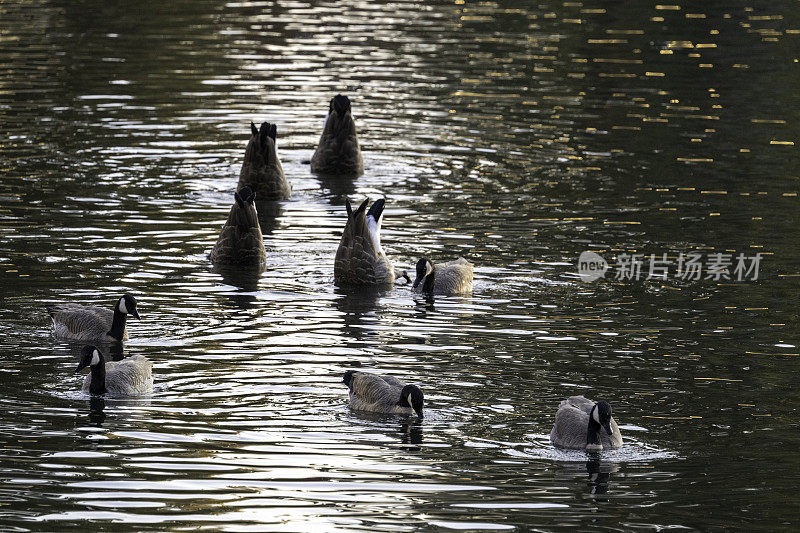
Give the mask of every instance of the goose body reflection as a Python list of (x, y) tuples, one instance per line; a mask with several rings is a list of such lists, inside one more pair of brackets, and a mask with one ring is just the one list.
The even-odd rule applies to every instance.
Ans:
[(132, 295), (124, 294), (116, 303), (112, 310), (97, 306), (87, 306), (69, 303), (52, 305), (46, 308), (53, 322), (54, 333), (56, 337), (69, 340), (85, 341), (119, 342), (128, 338), (128, 333), (126, 327), (127, 316), (130, 314), (139, 319), (136, 300)]
[(137, 355), (115, 362), (106, 362), (104, 355), (94, 346), (89, 345), (83, 347), (80, 362), (74, 373), (77, 373), (89, 366), (91, 372), (85, 377), (81, 391), (97, 395), (124, 396), (133, 396), (145, 394), (152, 391), (153, 386), (152, 371), (152, 364), (145, 356)]
[(462, 257), (453, 261), (437, 264), (432, 263), (428, 258), (420, 258), (416, 266), (416, 276), (412, 287), (415, 292), (426, 294), (449, 295), (468, 294), (472, 292), (473, 284), (473, 264)]
[(590, 493), (594, 495), (602, 495), (608, 493), (609, 484), (611, 477), (611, 472), (614, 471), (614, 465), (609, 466), (605, 465), (602, 465), (597, 457), (592, 457), (586, 464), (586, 469), (588, 476), (588, 484), (590, 488)]
[(392, 376), (349, 370), (343, 375), (343, 382), (349, 387), (350, 407), (355, 410), (392, 414), (410, 415), (415, 413), (421, 418), (423, 414), (423, 405), (424, 397), (422, 391), (418, 386), (406, 383)]
[(266, 122), (262, 123), (259, 130), (251, 121), (251, 137), (246, 148), (244, 161), (240, 172), (237, 190), (248, 187), (255, 193), (260, 200), (282, 200), (289, 199), (291, 195), (291, 185), (287, 180), (277, 153), (277, 126)]
[(352, 115), (349, 97), (338, 94), (330, 101), (329, 110), (324, 123), (323, 130), (318, 146), (311, 159), (311, 171), (317, 174), (332, 175), (355, 176), (363, 174), (364, 170), (364, 165), (357, 137), (355, 122)]
[(210, 255), (210, 259), (214, 264), (261, 265), (266, 261), (266, 251), (264, 247), (262, 234), (255, 205), (255, 194), (249, 187), (245, 187), (234, 194), (235, 201), (229, 212), (229, 216)]
[(615, 449), (621, 447), (623, 442), (618, 425), (612, 417), (612, 409), (609, 403), (602, 400), (596, 403), (582, 396), (573, 396), (560, 403), (555, 419), (555, 423), (550, 435), (551, 442), (557, 447), (572, 449), (585, 449), (589, 451), (595, 451), (605, 449)]
[(373, 286), (393, 283), (395, 276), (393, 266), (385, 254), (381, 246), (380, 229), (385, 202), (382, 198), (373, 203), (368, 212), (366, 208), (370, 199), (366, 199), (354, 212), (348, 199), (346, 203), (348, 219), (343, 232), (335, 258), (334, 273), (335, 282), (340, 285)]

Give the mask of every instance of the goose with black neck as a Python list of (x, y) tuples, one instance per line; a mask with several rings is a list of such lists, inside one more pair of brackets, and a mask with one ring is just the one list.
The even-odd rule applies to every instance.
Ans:
[(128, 333), (126, 327), (127, 318), (129, 314), (137, 319), (141, 319), (137, 309), (137, 301), (131, 294), (125, 294), (116, 301), (113, 311), (99, 306), (88, 306), (70, 303), (58, 304), (47, 307), (47, 311), (52, 320), (55, 336), (62, 339), (80, 341), (120, 342), (128, 339)]

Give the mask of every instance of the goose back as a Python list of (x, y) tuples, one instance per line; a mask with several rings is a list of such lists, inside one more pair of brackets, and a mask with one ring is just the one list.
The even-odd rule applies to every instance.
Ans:
[(262, 123), (260, 129), (251, 122), (251, 136), (248, 142), (243, 163), (240, 171), (237, 191), (248, 186), (260, 200), (282, 200), (289, 199), (291, 195), (291, 186), (285, 176), (277, 151), (277, 130), (276, 125), (266, 122)]
[(412, 408), (399, 405), (402, 391), (407, 384), (392, 376), (372, 374), (374, 373), (348, 371), (345, 376), (345, 380), (350, 390), (349, 396), (351, 409), (358, 410), (394, 414), (402, 414), (409, 415), (413, 413)]
[(87, 341), (120, 342), (128, 338), (126, 326), (128, 313), (139, 319), (136, 298), (129, 294), (123, 294), (114, 306), (113, 311), (99, 306), (87, 306), (69, 303), (51, 305), (47, 307), (47, 311), (53, 323), (54, 335), (59, 338), (70, 340)]
[(363, 174), (364, 170), (363, 160), (357, 137), (355, 122), (352, 115), (349, 97), (338, 95), (331, 100), (328, 113), (318, 145), (311, 159), (311, 171), (317, 174), (330, 175), (346, 175), (355, 176)]
[(462, 257), (452, 261), (433, 265), (433, 272), (428, 276), (433, 275), (433, 285), (422, 282), (414, 289), (419, 292), (430, 292), (441, 295), (454, 295), (471, 293), (473, 288), (473, 264)]
[(123, 330), (122, 339), (114, 339), (107, 334), (111, 329), (114, 316), (114, 311), (97, 306), (88, 306), (67, 303), (48, 306), (47, 310), (53, 322), (54, 334), (58, 338), (71, 340), (84, 341), (101, 340), (105, 341), (126, 340), (128, 336), (127, 328)]
[(368, 198), (354, 212), (348, 200), (347, 205), (348, 219), (344, 229), (336, 255), (334, 267), (334, 279), (337, 284), (344, 285), (357, 285), (372, 286), (390, 284), (394, 281), (395, 274), (391, 263), (386, 256), (381, 246), (380, 239), (380, 226), (383, 210), (385, 204), (383, 199), (376, 201), (367, 213)]
[[(582, 396), (573, 396), (561, 402), (556, 413), (555, 422), (550, 435), (551, 442), (558, 447), (572, 449), (587, 449), (587, 436), (591, 413), (596, 403)], [(608, 435), (604, 428), (599, 430), (600, 443), (604, 449), (614, 449), (622, 446), (622, 437), (617, 423), (612, 416), (610, 423), (613, 435)]]
[(229, 213), (228, 218), (210, 255), (210, 260), (216, 264), (261, 265), (266, 261), (266, 252), (263, 242), (263, 237), (254, 203), (255, 194), (246, 186), (234, 195), (235, 201)]

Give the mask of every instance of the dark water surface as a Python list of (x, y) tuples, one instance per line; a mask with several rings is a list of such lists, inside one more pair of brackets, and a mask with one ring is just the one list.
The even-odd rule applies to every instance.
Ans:
[[(800, 518), (795, 486), (800, 470), (798, 319), (800, 144), (800, 16), (793, 2), (702, 2), (691, 6), (606, 2), (323, 2), (11, 2), (0, 2), (0, 525), (3, 530), (113, 529), (266, 531), (556, 530), (791, 529)], [(344, 198), (385, 197), (384, 247), (399, 267), (410, 268), (423, 253), (438, 261), (465, 255), (477, 266), (473, 297), (425, 300), (404, 287), (378, 292), (347, 292), (333, 287), (333, 258), (344, 221)], [(144, 354), (153, 361), (157, 390), (146, 399), (92, 401), (78, 391), (82, 378), (72, 374), (81, 345), (54, 340), (44, 306), (62, 300), (109, 305), (125, 290), (137, 296), (142, 320), (132, 322), (125, 354)], [(261, 210), (269, 263), (261, 277), (212, 271), (207, 258), (231, 202), (251, 120), (277, 122), (279, 153), (294, 189), (292, 199)], [(621, 254), (762, 254), (758, 281), (651, 279), (581, 283), (574, 264), (585, 249), (612, 261)], [(595, 458), (553, 450), (547, 438), (559, 400), (577, 393), (611, 400), (628, 445)], [(356, 179), (317, 179), (306, 164), (316, 143), (330, 96), (341, 91), (352, 96), (367, 172)], [(429, 413), (423, 422), (349, 412), (341, 373), (355, 366), (404, 376), (424, 387)]]

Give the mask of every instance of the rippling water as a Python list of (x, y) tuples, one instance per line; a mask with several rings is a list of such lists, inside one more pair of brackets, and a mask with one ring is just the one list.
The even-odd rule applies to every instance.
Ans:
[[(517, 3), (281, 2), (11, 2), (0, 3), (0, 348), (0, 524), (4, 530), (54, 530), (125, 523), (136, 530), (205, 528), (235, 531), (580, 529), (746, 528), (787, 529), (799, 519), (793, 480), (797, 477), (798, 269), (798, 51), (800, 19), (793, 3), (623, 6), (612, 2)], [(399, 267), (410, 269), (420, 254), (442, 261), (463, 254), (477, 265), (473, 297), (425, 300), (401, 286), (389, 291), (351, 292), (333, 288), (333, 258), (344, 221), (344, 199), (387, 198), (383, 246)], [(53, 340), (44, 305), (65, 300), (110, 306), (124, 290), (137, 295), (142, 322), (132, 321), (125, 354), (144, 354), (154, 362), (156, 391), (145, 399), (89, 400), (72, 372), (81, 346)], [(214, 271), (206, 260), (231, 203), (251, 120), (277, 122), (280, 158), (294, 189), (292, 199), (260, 210), (269, 264), (260, 277)], [(584, 249), (604, 254), (763, 253), (758, 282), (579, 281), (574, 264)], [(629, 445), (597, 457), (552, 449), (547, 438), (559, 400), (576, 393), (610, 399)], [(355, 180), (316, 178), (306, 164), (317, 141), (329, 98), (338, 91), (351, 95), (366, 163), (365, 175)], [(425, 389), (429, 415), (422, 421), (349, 412), (341, 373), (356, 366), (405, 376)]]

